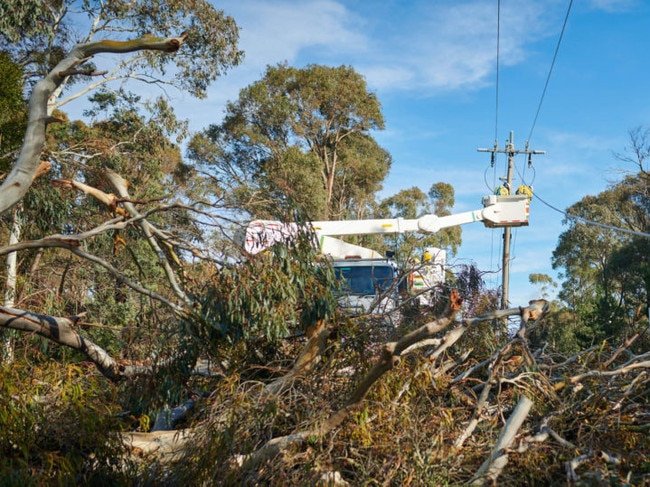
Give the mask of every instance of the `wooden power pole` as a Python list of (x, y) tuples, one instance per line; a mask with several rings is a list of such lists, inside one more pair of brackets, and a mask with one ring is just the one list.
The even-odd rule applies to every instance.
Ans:
[[(508, 160), (507, 172), (505, 180), (508, 184), (510, 191), (514, 191), (512, 183), (513, 179), (514, 161), (515, 155), (522, 154), (527, 154), (529, 167), (532, 163), (532, 154), (545, 154), (545, 151), (529, 150), (529, 146), (527, 141), (524, 150), (516, 150), (514, 146), (514, 138), (513, 133), (511, 130), (509, 139), (504, 149), (499, 149), (497, 140), (492, 149), (479, 148), (478, 152), (490, 152), (492, 155), (490, 164), (494, 165), (496, 153), (503, 153), (507, 154)], [(510, 252), (511, 238), (511, 227), (505, 227), (503, 237), (502, 274), (502, 289), (501, 308), (504, 309), (508, 308), (509, 294)]]

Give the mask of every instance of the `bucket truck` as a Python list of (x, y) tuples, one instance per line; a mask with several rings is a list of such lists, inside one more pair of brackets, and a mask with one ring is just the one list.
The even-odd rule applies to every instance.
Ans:
[[(345, 242), (336, 237), (355, 235), (384, 234), (398, 234), (410, 232), (433, 234), (445, 228), (481, 221), (488, 228), (528, 226), (530, 197), (526, 195), (488, 195), (483, 198), (483, 208), (471, 211), (445, 216), (427, 215), (414, 219), (394, 218), (382, 219), (325, 221), (308, 222), (307, 227), (313, 231), (321, 253), (331, 258), (336, 274), (342, 280), (344, 293), (340, 301), (342, 308), (351, 314), (359, 314), (378, 307), (384, 311), (394, 308), (397, 302), (397, 280), (400, 274), (397, 264), (391, 259), (387, 259), (374, 250)], [(261, 220), (255, 220), (248, 224), (243, 244), (248, 254), (256, 254), (277, 243), (286, 242), (296, 236), (302, 229), (295, 223)], [(420, 293), (444, 281), (445, 251), (438, 249), (427, 249), (432, 257), (430, 261), (424, 262), (408, 274), (410, 291)]]

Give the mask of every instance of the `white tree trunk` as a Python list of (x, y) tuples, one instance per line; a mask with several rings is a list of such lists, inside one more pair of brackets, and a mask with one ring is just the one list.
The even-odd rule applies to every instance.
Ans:
[[(15, 303), (17, 280), (17, 252), (12, 252), (7, 254), (6, 261), (7, 276), (6, 280), (3, 305), (8, 308), (13, 308)], [(13, 245), (18, 243), (20, 238), (22, 227), (21, 213), (20, 204), (12, 209), (12, 224), (9, 241), (9, 245)], [(11, 363), (14, 359), (14, 331), (7, 330), (3, 333), (2, 354), (2, 361), (6, 363)]]

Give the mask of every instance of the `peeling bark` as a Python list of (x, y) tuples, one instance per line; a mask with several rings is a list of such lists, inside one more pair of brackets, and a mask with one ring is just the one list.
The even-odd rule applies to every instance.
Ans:
[(102, 374), (113, 381), (118, 381), (125, 377), (115, 361), (105, 350), (76, 332), (73, 328), (80, 317), (56, 317), (37, 314), (13, 308), (0, 307), (0, 327), (38, 334), (59, 344), (67, 346), (83, 353), (94, 363)]

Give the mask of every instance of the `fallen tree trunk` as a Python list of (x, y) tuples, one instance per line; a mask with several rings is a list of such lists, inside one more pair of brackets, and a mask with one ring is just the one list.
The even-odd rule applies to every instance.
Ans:
[(0, 307), (0, 327), (7, 328), (40, 335), (57, 343), (79, 351), (95, 364), (100, 372), (112, 381), (118, 381), (124, 378), (124, 373), (113, 358), (102, 348), (78, 333), (73, 328), (79, 320), (79, 316), (65, 317), (56, 317), (38, 314), (13, 308)]
[(58, 317), (47, 315), (42, 315), (19, 309), (0, 306), (0, 327), (38, 335), (48, 339), (56, 343), (79, 351), (87, 357), (107, 379), (117, 382), (130, 377), (153, 374), (152, 366), (134, 365), (119, 365), (111, 355), (100, 346), (77, 332), (74, 328), (81, 322), (82, 316)]
[(184, 449), (188, 443), (194, 439), (195, 433), (191, 430), (172, 430), (174, 431), (136, 432), (122, 433), (122, 439), (130, 454), (136, 457), (143, 459), (150, 457), (155, 457), (157, 462), (163, 464), (177, 460), (182, 456)]

